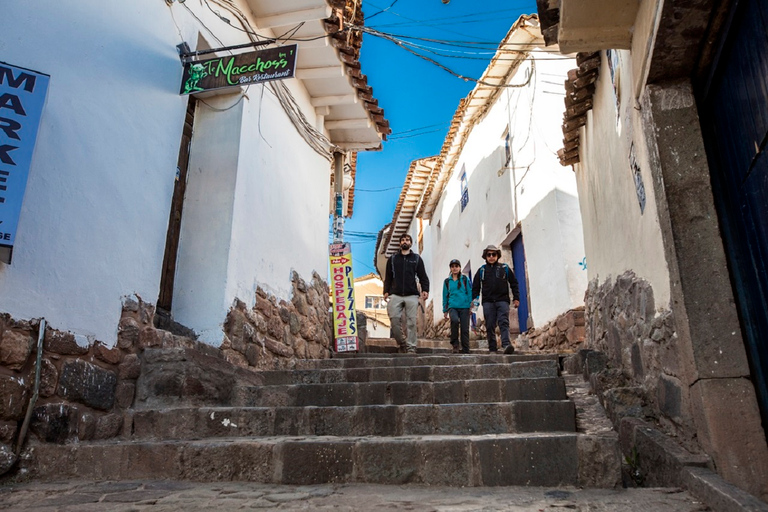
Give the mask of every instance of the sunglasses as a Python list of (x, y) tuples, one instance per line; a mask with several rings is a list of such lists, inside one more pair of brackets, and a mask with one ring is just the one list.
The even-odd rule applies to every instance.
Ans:
[(486, 257), (490, 257), (492, 256), (497, 258), (499, 257), (499, 253), (493, 252), (487, 252), (486, 255)]

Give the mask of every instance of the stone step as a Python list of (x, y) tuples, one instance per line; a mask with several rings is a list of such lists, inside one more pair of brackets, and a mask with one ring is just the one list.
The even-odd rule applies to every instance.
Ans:
[(350, 407), (330, 407), (178, 408), (135, 412), (132, 418), (131, 431), (133, 440), (150, 439), (196, 439), (224, 437), (285, 436), (374, 436), (495, 434), (537, 432), (575, 432), (575, 407), (570, 400), (553, 401), (515, 401), (511, 402), (434, 405), (381, 405)]
[(514, 354), (510, 355), (496, 354), (447, 354), (443, 355), (433, 354), (427, 355), (413, 354), (343, 353), (334, 355), (333, 359), (297, 360), (295, 368), (300, 369), (317, 369), (389, 366), (434, 366), (480, 364), (496, 364), (541, 361), (550, 361), (558, 364), (559, 358), (557, 354)]
[(453, 380), (492, 379), (550, 376), (557, 376), (557, 365), (551, 361), (531, 361), (511, 364), (492, 364), (476, 365), (472, 364), (425, 366), (396, 366), (349, 368), (341, 368), (269, 371), (260, 372), (259, 377), (264, 385), (354, 382), (395, 381), (426, 381), (431, 382)]
[(615, 436), (597, 436), (573, 433), (548, 433), (544, 434), (509, 434), (474, 436), (349, 437), (246, 438), (191, 441), (123, 442), (80, 443), (64, 445), (40, 444), (33, 446), (34, 456), (20, 459), (21, 470), (30, 477), (45, 480), (77, 479), (86, 480), (121, 480), (164, 479), (202, 481), (249, 481), (263, 483), (302, 485), (324, 483), (418, 484), (456, 486), (570, 486), (612, 488), (620, 484), (620, 454)]
[[(411, 381), (309, 384), (239, 387), (235, 391), (236, 396), (232, 405), (244, 407), (297, 407), (316, 406), (320, 407), (341, 406), (466, 403), (504, 402), (525, 399), (564, 399), (564, 381), (551, 375), (550, 378), (523, 378), (463, 380), (432, 382)], [(155, 408), (158, 404), (147, 401), (146, 406), (137, 408)]]

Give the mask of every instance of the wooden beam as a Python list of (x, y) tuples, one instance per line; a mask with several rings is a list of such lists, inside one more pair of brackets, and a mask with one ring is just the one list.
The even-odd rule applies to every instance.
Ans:
[(355, 94), (350, 94), (348, 95), (326, 96), (322, 96), (310, 98), (310, 102), (312, 106), (316, 107), (337, 105), (346, 104), (352, 104), (357, 103), (358, 100)]
[(354, 129), (367, 128), (371, 126), (371, 120), (364, 118), (359, 118), (355, 119), (332, 120), (326, 121), (326, 127), (328, 130), (341, 129)]
[(314, 67), (308, 68), (298, 68), (296, 71), (296, 77), (303, 80), (306, 79), (319, 79), (345, 77), (342, 66), (337, 65), (335, 66)]
[(331, 15), (332, 11), (331, 6), (326, 5), (309, 9), (294, 11), (289, 11), (257, 19), (257, 26), (260, 28), (271, 28), (298, 24), (303, 22), (319, 20), (327, 18)]

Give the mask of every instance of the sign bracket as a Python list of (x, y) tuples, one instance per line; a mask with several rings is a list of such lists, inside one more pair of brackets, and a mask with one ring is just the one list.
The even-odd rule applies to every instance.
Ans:
[(256, 47), (271, 44), (277, 41), (274, 39), (266, 39), (266, 40), (247, 43), (239, 45), (196, 51), (191, 51), (188, 43), (184, 42), (176, 46), (182, 63), (187, 63), (192, 61), (196, 57), (209, 54), (246, 48)]

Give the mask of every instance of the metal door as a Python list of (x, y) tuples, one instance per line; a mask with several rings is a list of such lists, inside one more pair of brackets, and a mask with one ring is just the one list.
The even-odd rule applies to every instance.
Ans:
[(712, 176), (714, 192), (752, 372), (753, 380), (761, 405), (764, 424), (768, 426), (768, 156), (765, 151), (768, 140), (768, 3), (764, 0), (740, 0), (734, 8), (730, 25), (722, 40), (721, 52), (711, 71), (709, 82), (702, 88), (699, 97), (699, 108)]
[(518, 317), (521, 334), (528, 330), (528, 322), (529, 310), (527, 292), (527, 283), (525, 265), (525, 258), (522, 233), (512, 242), (513, 269), (519, 284), (520, 302), (518, 310)]

